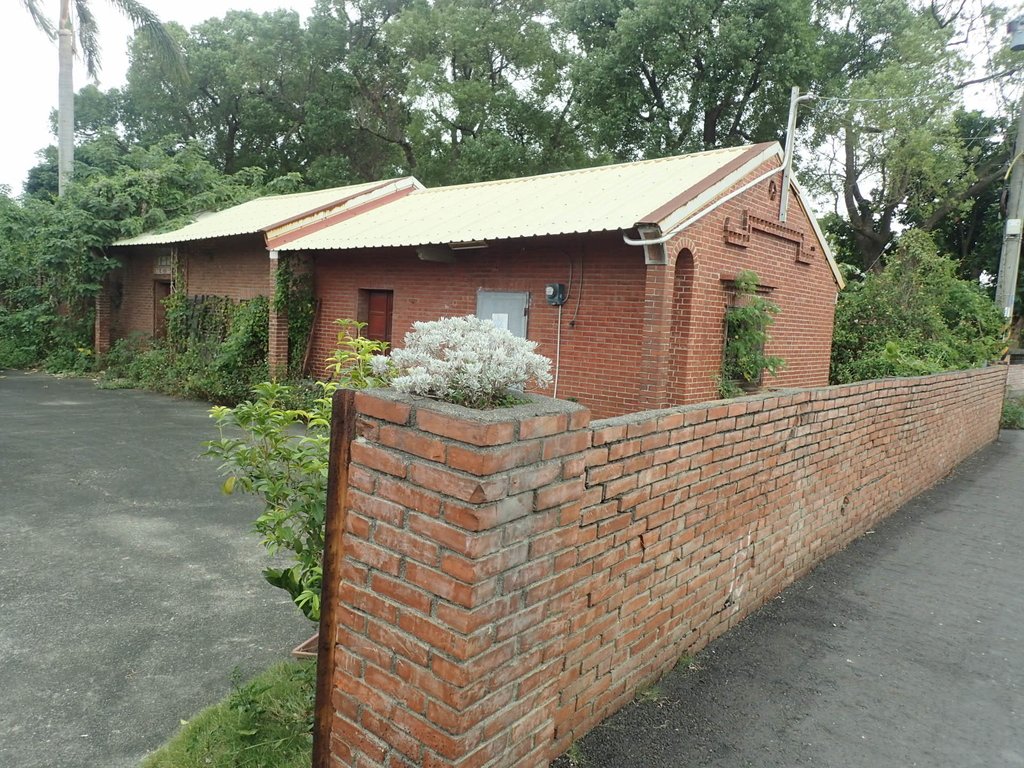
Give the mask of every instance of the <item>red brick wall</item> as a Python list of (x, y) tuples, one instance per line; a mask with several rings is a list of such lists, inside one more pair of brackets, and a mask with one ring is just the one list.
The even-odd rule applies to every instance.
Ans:
[(561, 360), (558, 398), (576, 397), (601, 414), (621, 413), (637, 409), (637, 373), (640, 369), (643, 328), (644, 267), (642, 251), (626, 246), (617, 233), (582, 240), (552, 239), (496, 243), (487, 249), (458, 252), (455, 264), (420, 261), (411, 249), (316, 255), (314, 269), (316, 292), (322, 303), (314, 343), (314, 373), (322, 371), (323, 361), (334, 348), (338, 318), (357, 318), (360, 289), (394, 290), (393, 340), (398, 347), (414, 321), (476, 313), (477, 290), (528, 292), (531, 298), (527, 337), (540, 343), (537, 351), (555, 360), (558, 308), (547, 305), (543, 294), (546, 283), (573, 281), (570, 298), (562, 310)]
[(154, 272), (155, 257), (152, 253), (134, 252), (119, 259), (123, 266), (107, 278), (106, 284), (111, 295), (110, 327), (112, 339), (123, 338), (133, 333), (152, 334), (154, 323)]
[[(725, 218), (738, 222), (747, 213), (777, 222), (777, 202), (770, 199), (766, 180), (682, 232), (668, 244), (668, 264), (645, 266), (643, 250), (623, 244), (620, 233), (498, 242), (483, 250), (457, 252), (455, 265), (420, 261), (412, 249), (373, 250), (315, 254), (316, 295), (323, 301), (314, 342), (314, 374), (334, 347), (337, 318), (357, 318), (360, 289), (394, 290), (393, 342), (398, 346), (414, 321), (475, 313), (477, 290), (526, 291), (532, 295), (527, 337), (540, 343), (538, 351), (554, 360), (559, 311), (544, 300), (544, 285), (551, 282), (572, 283), (568, 301), (562, 309), (561, 359), (558, 398), (576, 398), (601, 417), (716, 398), (724, 341), (723, 322), (730, 295), (726, 280), (743, 269), (754, 269), (772, 290), (769, 297), (782, 307), (767, 352), (787, 359), (787, 368), (767, 386), (815, 386), (827, 384), (836, 284), (820, 247), (810, 255), (809, 263), (798, 262), (795, 242), (755, 229), (746, 248), (725, 242)], [(804, 236), (806, 246), (817, 245), (810, 222), (798, 201), (792, 198), (787, 226)], [(773, 160), (751, 173), (743, 184), (779, 161)]]
[[(268, 254), (261, 236), (241, 236), (204, 242), (183, 244), (178, 250), (178, 259), (189, 296), (202, 295), (227, 296), (237, 301), (263, 295), (272, 295), (274, 288)], [(124, 338), (132, 333), (152, 334), (154, 330), (154, 280), (170, 280), (171, 275), (153, 275), (157, 252), (167, 252), (167, 247), (153, 248), (136, 247), (125, 251), (117, 256), (122, 266), (107, 278), (108, 293), (111, 300), (110, 327), (112, 339)]]
[(994, 368), (908, 379), (892, 379), (649, 412), (591, 423), (585, 408), (543, 399), (519, 409), (475, 412), (384, 392), (359, 393), (342, 538), (343, 572), (324, 599), (340, 601), (331, 742), (334, 761), (343, 766), (542, 766), (589, 729), (629, 701), (639, 687), (661, 676), (681, 654), (699, 650), (811, 568), (935, 482), (997, 435), (1006, 369)]
[(178, 258), (183, 260), (189, 295), (208, 295), (225, 296), (237, 301), (262, 296), (272, 295), (274, 286), (270, 279), (269, 253), (265, 247), (262, 235), (252, 235), (181, 245)]

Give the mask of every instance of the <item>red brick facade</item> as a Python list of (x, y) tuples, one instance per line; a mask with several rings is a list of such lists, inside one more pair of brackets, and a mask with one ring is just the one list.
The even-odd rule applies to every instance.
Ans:
[[(796, 199), (792, 199), (787, 231), (779, 235), (752, 226), (745, 246), (726, 242), (726, 220), (735, 230), (746, 217), (778, 222), (778, 202), (768, 195), (774, 180), (766, 180), (712, 213), (667, 243), (667, 263), (646, 265), (643, 249), (624, 244), (620, 232), (495, 242), (485, 249), (456, 252), (455, 263), (421, 262), (412, 248), (313, 253), (316, 293), (323, 300), (314, 340), (313, 361), (318, 368), (333, 348), (336, 319), (358, 317), (360, 290), (394, 290), (394, 342), (397, 346), (414, 321), (475, 313), (478, 290), (530, 293), (528, 338), (539, 342), (539, 352), (555, 360), (560, 311), (544, 301), (544, 285), (555, 282), (569, 285), (569, 299), (562, 308), (558, 398), (576, 398), (601, 417), (716, 398), (724, 343), (724, 316), (732, 295), (727, 281), (743, 269), (755, 270), (782, 311), (771, 330), (772, 340), (766, 352), (786, 359), (786, 369), (765, 384), (772, 387), (823, 385), (827, 383), (834, 308), (838, 287), (807, 216)], [(766, 164), (750, 174), (751, 180), (771, 166)]]
[(621, 413), (633, 409), (637, 398), (636, 374), (642, 367), (644, 269), (642, 252), (624, 245), (619, 234), (611, 234), (581, 238), (551, 238), (499, 243), (485, 249), (458, 253), (454, 264), (421, 261), (412, 249), (315, 255), (314, 282), (322, 304), (314, 340), (313, 360), (318, 367), (334, 347), (337, 318), (358, 318), (360, 290), (390, 290), (394, 292), (393, 340), (398, 346), (414, 321), (476, 313), (477, 290), (528, 292), (531, 298), (527, 327), (528, 338), (539, 342), (538, 351), (554, 360), (559, 309), (545, 303), (544, 288), (547, 283), (573, 281), (569, 301), (562, 308), (562, 331), (558, 397), (604, 404), (605, 411)]
[[(273, 295), (275, 285), (268, 252), (264, 246), (262, 234), (182, 244), (172, 251), (170, 247), (135, 247), (118, 256), (122, 266), (107, 276), (98, 304), (110, 304), (110, 341), (136, 333), (151, 335), (155, 332), (156, 283), (181, 281), (189, 296), (225, 296), (237, 301)], [(99, 324), (96, 337), (98, 352), (101, 336)]]
[[(399, 345), (414, 321), (476, 313), (478, 291), (526, 292), (530, 297), (527, 336), (539, 343), (539, 352), (558, 362), (558, 398), (575, 398), (599, 417), (714, 399), (723, 352), (725, 311), (732, 299), (729, 280), (743, 269), (754, 269), (781, 310), (766, 353), (784, 358), (787, 368), (764, 382), (769, 387), (826, 385), (837, 284), (811, 223), (796, 196), (791, 201), (787, 226), (778, 223), (775, 175), (718, 208), (665, 244), (665, 263), (646, 264), (644, 250), (624, 243), (620, 232), (494, 241), (485, 249), (456, 251), (454, 263), (420, 260), (414, 248), (308, 252), (320, 306), (313, 338), (310, 373), (318, 376), (336, 341), (336, 319), (359, 318), (367, 291), (393, 291), (392, 343)], [(274, 268), (260, 234), (182, 244), (177, 254), (189, 295), (225, 295), (238, 300), (273, 293)], [(133, 331), (153, 333), (153, 257), (150, 251), (141, 249), (125, 258), (120, 303), (113, 301), (111, 328), (113, 339)], [(270, 369), (277, 372), (287, 363), (287, 317), (271, 315)], [(543, 293), (547, 283), (565, 283), (570, 291), (562, 310), (547, 304)], [(773, 157), (734, 186), (755, 178), (780, 162)]]
[(337, 626), (322, 627), (337, 655), (321, 659), (321, 672), (333, 667), (329, 765), (535, 768), (546, 763), (668, 669), (680, 655), (699, 650), (827, 556), (836, 552), (997, 436), (1006, 369), (999, 367), (910, 379), (891, 379), (649, 412), (594, 422), (582, 406), (542, 399), (521, 409), (475, 412), (384, 392), (357, 393), (344, 505), (328, 525), (329, 537), (340, 536), (341, 566), (337, 581), (325, 581), (324, 603), (337, 602)]
[[(109, 303), (110, 308), (109, 319), (110, 341), (129, 336), (133, 333), (153, 334), (154, 328), (154, 275), (156, 256), (150, 252), (139, 252), (121, 260), (123, 266), (106, 277), (103, 291), (98, 301)], [(168, 275), (160, 275), (160, 279), (168, 279)]]

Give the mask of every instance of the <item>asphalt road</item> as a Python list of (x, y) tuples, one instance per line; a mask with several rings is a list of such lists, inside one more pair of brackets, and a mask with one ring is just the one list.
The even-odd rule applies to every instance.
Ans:
[(1024, 766), (1024, 432), (1004, 432), (1000, 440), (962, 464), (953, 475), (811, 573), (743, 623), (578, 742), (556, 766), (582, 765), (586, 768), (716, 768), (813, 766), (817, 768), (951, 768)]
[(97, 390), (90, 381), (8, 371), (0, 373), (0, 765), (14, 768), (111, 767), (133, 766), (176, 731), (181, 721), (231, 691), (233, 673), (245, 677), (287, 656), (291, 648), (312, 634), (312, 626), (292, 607), (287, 595), (263, 582), (264, 551), (249, 527), (260, 506), (254, 498), (221, 496), (215, 463), (199, 456), (201, 441), (215, 436), (204, 405), (141, 392)]

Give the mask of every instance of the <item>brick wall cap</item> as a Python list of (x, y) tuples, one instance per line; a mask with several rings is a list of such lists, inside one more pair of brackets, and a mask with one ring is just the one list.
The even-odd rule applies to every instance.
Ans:
[[(796, 393), (808, 392), (810, 388), (795, 388), (783, 389), (766, 389), (760, 392), (726, 400), (705, 401), (662, 409), (641, 411), (593, 421), (590, 426), (595, 430), (613, 427), (626, 427), (643, 421), (663, 418), (670, 415), (705, 411), (712, 407), (737, 403), (758, 402)], [(830, 388), (822, 387), (823, 391)]]
[(528, 402), (520, 405), (484, 410), (470, 408), (429, 398), (400, 393), (392, 389), (376, 388), (361, 391), (379, 399), (407, 404), (418, 410), (426, 410), (467, 421), (471, 421), (483, 424), (518, 422), (535, 417), (556, 414), (565, 414), (570, 416), (589, 411), (586, 407), (578, 403), (562, 400), (558, 400), (534, 393), (525, 393), (520, 396)]

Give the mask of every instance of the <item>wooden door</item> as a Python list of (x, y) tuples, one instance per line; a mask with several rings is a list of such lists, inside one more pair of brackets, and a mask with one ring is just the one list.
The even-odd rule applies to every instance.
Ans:
[(371, 290), (367, 293), (367, 314), (366, 319), (367, 325), (364, 331), (366, 338), (391, 343), (393, 306), (393, 291)]
[(167, 330), (166, 308), (164, 302), (170, 295), (171, 291), (171, 284), (169, 281), (158, 280), (154, 281), (153, 306), (153, 337), (161, 339), (166, 338)]

